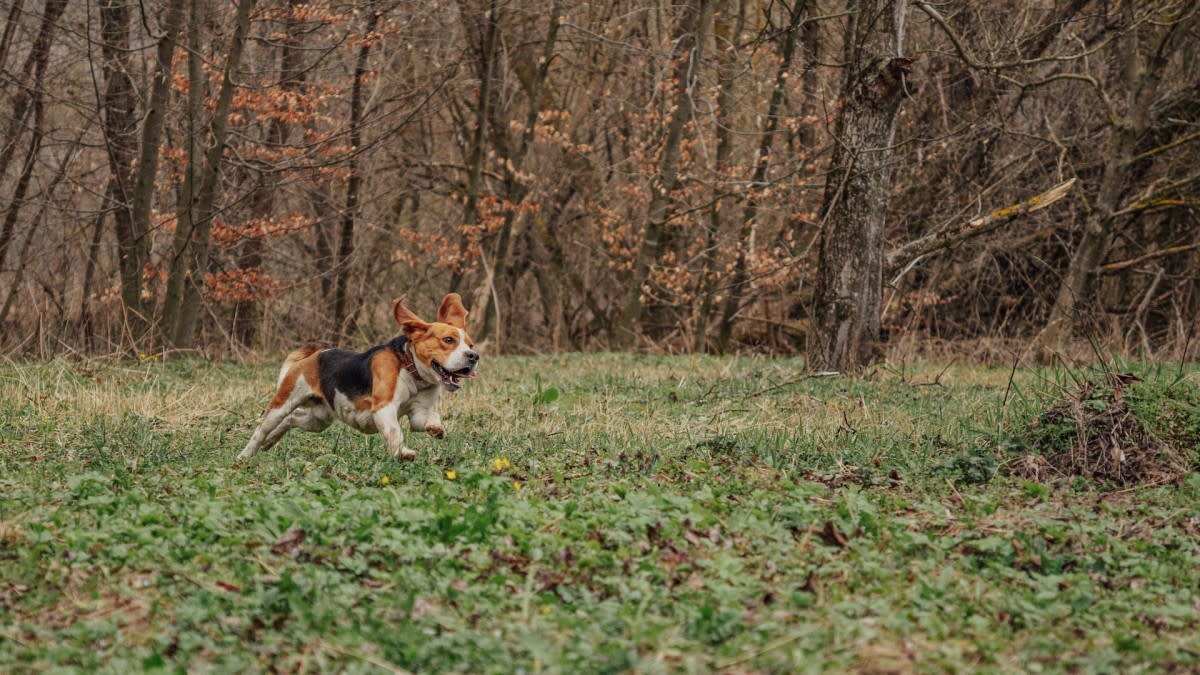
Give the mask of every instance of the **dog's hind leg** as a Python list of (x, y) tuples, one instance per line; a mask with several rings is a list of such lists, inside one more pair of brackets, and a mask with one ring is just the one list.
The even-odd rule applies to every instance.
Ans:
[(258, 427), (243, 450), (238, 456), (239, 460), (247, 459), (260, 450), (270, 449), (294, 424), (291, 415), (313, 396), (313, 390), (302, 376), (292, 377), (285, 377), (263, 421)]
[(239, 455), (237, 459), (247, 459), (260, 450), (267, 450), (277, 442), (291, 427), (289, 417), (302, 401), (290, 402), (279, 408), (269, 410), (263, 421), (258, 427), (245, 447)]
[(301, 403), (290, 415), (281, 420), (265, 437), (253, 452), (270, 450), (290, 429), (296, 428), (310, 432), (320, 432), (332, 424), (332, 413), (322, 401), (314, 401), (310, 399)]

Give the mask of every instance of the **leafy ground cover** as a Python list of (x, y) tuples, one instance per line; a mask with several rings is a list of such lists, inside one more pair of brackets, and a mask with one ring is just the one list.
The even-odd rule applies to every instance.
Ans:
[[(133, 365), (62, 362), (0, 365), (0, 670), (288, 670), (517, 672), (1095, 671), (1200, 670), (1200, 474), (1188, 473), (1172, 483), (1128, 487), (1068, 477), (1032, 481), (1005, 469), (1047, 401), (1069, 396), (1070, 378), (1055, 373), (930, 366), (881, 370), (864, 379), (804, 379), (797, 361), (742, 358), (570, 355), (490, 359), (482, 376), (445, 402), (446, 440), (410, 435), (417, 462), (389, 460), (380, 441), (336, 426), (320, 436), (293, 432), (273, 450), (239, 466), (233, 463), (270, 394), (277, 366), (193, 362)], [(1170, 411), (1163, 432), (1186, 434), (1200, 400), (1172, 395), (1134, 399), (1132, 408)], [(1193, 391), (1200, 375), (1192, 370), (1171, 380)]]

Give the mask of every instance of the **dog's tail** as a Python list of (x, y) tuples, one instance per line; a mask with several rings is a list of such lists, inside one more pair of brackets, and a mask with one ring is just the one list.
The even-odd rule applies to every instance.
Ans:
[(321, 350), (322, 346), (314, 343), (305, 345), (290, 353), (286, 358), (284, 364), (288, 365), (304, 359)]
[(309, 357), (323, 349), (322, 345), (310, 343), (295, 350), (288, 355), (281, 367), (278, 381), (282, 382), (292, 365)]

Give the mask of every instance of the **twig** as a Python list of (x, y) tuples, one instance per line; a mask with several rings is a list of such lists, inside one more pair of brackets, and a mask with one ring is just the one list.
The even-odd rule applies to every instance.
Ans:
[(928, 386), (944, 386), (940, 381), (941, 378), (955, 362), (953, 360), (945, 366), (935, 377), (933, 381), (929, 382), (914, 382), (909, 385), (915, 387)]
[(1142, 344), (1145, 351), (1145, 356), (1149, 357), (1151, 350), (1148, 337), (1146, 333), (1144, 322), (1145, 316), (1154, 297), (1167, 271), (1159, 265), (1156, 275), (1145, 294), (1143, 299), (1137, 308), (1134, 317), (1133, 327), (1130, 328), (1130, 334), (1135, 328), (1140, 332)]
[(723, 671), (727, 670), (733, 667), (754, 659), (762, 655), (779, 648), (785, 646), (802, 638), (809, 633), (801, 633), (799, 634), (783, 638), (767, 645), (760, 650), (748, 654), (733, 660), (719, 665), (717, 669)]
[(262, 556), (256, 554), (255, 558), (260, 565), (269, 573), (275, 576), (280, 576), (278, 570), (274, 569), (264, 560)]
[(396, 675), (411, 675), (411, 671), (406, 670), (395, 665), (373, 656), (352, 651), (330, 642), (321, 639), (320, 645), (344, 656), (357, 659), (373, 665)]
[(1158, 250), (1133, 258), (1113, 263), (1106, 264), (1100, 267), (1098, 271), (1105, 272), (1113, 272), (1125, 269), (1153, 259), (1177, 253), (1186, 252), (1200, 247), (1200, 242), (1191, 244), (1181, 245)]
[(1128, 159), (1125, 163), (1126, 167), (1142, 160), (1147, 159), (1161, 153), (1200, 138), (1200, 132), (1196, 132), (1182, 136), (1169, 143), (1159, 146)]
[(1002, 404), (1002, 409), (1006, 408), (1012, 388), (1016, 371), (1020, 361), (1020, 354), (1014, 351), (1014, 358), (1012, 367), (1008, 379)]
[(829, 376), (825, 373), (814, 373), (805, 375), (787, 380), (771, 386), (762, 389), (742, 397), (741, 401), (763, 395), (805, 380)]

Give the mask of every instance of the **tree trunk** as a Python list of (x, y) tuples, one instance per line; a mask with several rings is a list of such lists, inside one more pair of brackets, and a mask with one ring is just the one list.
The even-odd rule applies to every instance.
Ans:
[(130, 218), (138, 254), (144, 265), (149, 262), (149, 234), (152, 230), (151, 217), (160, 152), (160, 146), (171, 89), (172, 65), (178, 34), (182, 27), (185, 16), (183, 1), (170, 4), (157, 46), (155, 68), (150, 97), (143, 115), (144, 119), (140, 143), (140, 151), (135, 176), (131, 177), (133, 188)]
[(1118, 83), (1125, 97), (1126, 112), (1113, 120), (1108, 154), (1094, 207), (1087, 215), (1081, 240), (1071, 259), (1045, 326), (1035, 341), (1035, 358), (1046, 363), (1066, 353), (1080, 304), (1087, 304), (1096, 271), (1107, 254), (1123, 196), (1129, 188), (1135, 167), (1133, 159), (1138, 141), (1147, 130), (1161, 77), (1184, 30), (1184, 20), (1159, 24), (1155, 41), (1144, 49), (1139, 36), (1140, 22), (1136, 15), (1136, 2), (1122, 2), (1118, 41), (1118, 52), (1121, 65)]
[(186, 232), (182, 242), (176, 237), (175, 258), (183, 260), (181, 274), (176, 282), (182, 286), (182, 298), (175, 324), (166, 326), (170, 331), (172, 345), (177, 348), (192, 348), (201, 305), (204, 275), (208, 268), (211, 226), (216, 210), (216, 198), (223, 153), (226, 145), (229, 116), (235, 86), (234, 79), (239, 69), (250, 21), (250, 14), (256, 0), (240, 0), (220, 90), (211, 121), (211, 138), (200, 175), (199, 188), (190, 204), (186, 206), (190, 211), (190, 232)]
[[(94, 335), (94, 323), (90, 308), (90, 302), (97, 264), (107, 210), (103, 206), (96, 214), (88, 250), (88, 256), (82, 283), (79, 318), (80, 334), (88, 347), (92, 347)], [(107, 195), (104, 202), (108, 201)]]
[[(41, 86), (48, 61), (51, 41), (59, 19), (65, 10), (67, 0), (50, 0), (46, 4), (37, 36), (26, 57), (17, 80), (19, 85), (11, 103), (11, 117), (4, 137), (0, 142), (0, 177), (6, 174), (18, 146), (18, 141), (23, 134), (27, 116), (36, 100), (42, 100), (45, 89)], [(20, 2), (11, 9), (0, 47), (3, 51), (0, 67), (3, 65), (18, 18)]]
[(834, 150), (822, 209), (824, 224), (820, 239), (816, 287), (807, 348), (807, 366), (814, 371), (857, 372), (875, 357), (879, 338), (882, 295), (883, 229), (892, 181), (892, 161), (896, 114), (908, 90), (906, 78), (911, 60), (901, 57), (906, 0), (857, 0), (850, 2), (845, 43), (846, 74), (842, 89), (843, 110), (836, 124)]
[[(550, 21), (538, 60), (518, 55), (516, 69), (525, 88), (529, 102), (520, 140), (515, 150), (502, 156), (504, 168), (504, 194), (509, 203), (514, 206), (523, 203), (528, 194), (528, 187), (519, 175), (534, 138), (539, 115), (547, 101), (544, 92), (555, 50), (561, 10), (561, 0), (554, 0), (549, 12)], [(490, 275), (495, 285), (507, 291), (512, 291), (508, 272), (513, 226), (519, 215), (515, 208), (504, 213), (504, 220), (499, 231)], [(497, 307), (491, 301), (490, 288), (485, 284), (473, 294), (472, 313), (482, 317), (482, 330), (475, 333), (479, 339), (496, 333), (497, 343), (501, 341)], [(496, 114), (497, 108), (493, 105), (491, 125), (495, 135), (507, 134), (507, 122)]]
[(100, 7), (103, 64), (106, 86), (103, 97), (104, 133), (110, 169), (110, 187), (106, 192), (110, 199), (108, 209), (112, 212), (117, 242), (117, 253), (121, 282), (121, 294), (126, 324), (135, 343), (142, 338), (148, 321), (145, 302), (142, 296), (144, 267), (149, 255), (145, 233), (137, 231), (132, 218), (131, 201), (133, 161), (137, 150), (135, 137), (137, 124), (134, 85), (130, 74), (132, 69), (129, 47), (130, 16), (129, 7), (123, 0), (103, 0)]
[(136, 127), (134, 87), (130, 74), (129, 45), (129, 7), (112, 0), (106, 0), (101, 8), (102, 30), (104, 35), (105, 69), (108, 86), (105, 97), (106, 131), (112, 175), (106, 195), (114, 215), (123, 303), (132, 339), (136, 343), (143, 339), (149, 324), (149, 302), (144, 291), (145, 269), (150, 259), (149, 243), (150, 219), (161, 137), (170, 90), (170, 72), (176, 37), (183, 19), (182, 6), (171, 6), (157, 50), (157, 67), (143, 125), (136, 174), (133, 165), (133, 155), (137, 149), (134, 142)]
[(181, 315), (186, 266), (185, 256), (195, 227), (195, 207), (197, 188), (201, 168), (204, 95), (205, 90), (200, 37), (204, 19), (199, 0), (190, 0), (187, 41), (188, 92), (185, 141), (185, 170), (176, 209), (176, 222), (160, 327), (164, 344), (174, 343), (174, 332)]
[(684, 128), (692, 116), (692, 75), (698, 70), (714, 9), (714, 0), (695, 0), (696, 5), (685, 10), (674, 77), (677, 89), (674, 110), (670, 119), (660, 161), (658, 174), (652, 182), (643, 241), (635, 258), (633, 268), (613, 330), (613, 341), (616, 346), (627, 349), (636, 345), (644, 312), (643, 287), (649, 278), (652, 265), (658, 261), (666, 231), (673, 191), (676, 187)]
[[(292, 14), (286, 21), (287, 34), (280, 47), (280, 63), (279, 86), (284, 92), (297, 92), (305, 79), (303, 54), (297, 35), (297, 26)], [(250, 201), (252, 218), (267, 220), (274, 216), (276, 191), (280, 181), (274, 167), (269, 167), (258, 174), (258, 184)], [(249, 347), (253, 345), (261, 319), (261, 304), (259, 300), (248, 299), (236, 302), (235, 310), (234, 335), (243, 346)], [(256, 236), (244, 241), (238, 263), (241, 269), (262, 268), (263, 262), (264, 240)], [(271, 120), (266, 136), (268, 145), (273, 148), (282, 148), (289, 135), (289, 124), (277, 116)], [(304, 4), (302, 0), (289, 0), (289, 9), (293, 11)]]
[(14, 191), (9, 200), (0, 231), (0, 271), (7, 256), (9, 246), (15, 232), (16, 225), (20, 211), (24, 204), (26, 196), (41, 149), (44, 132), (43, 128), (45, 115), (43, 98), (41, 94), (42, 84), (39, 80), (37, 84), (38, 94), (33, 103), (34, 117), (30, 141)]
[(345, 204), (335, 267), (335, 275), (332, 306), (333, 328), (333, 339), (350, 330), (346, 324), (346, 298), (350, 272), (350, 261), (354, 248), (354, 231), (362, 179), (358, 157), (362, 146), (361, 129), (363, 113), (362, 82), (367, 74), (367, 67), (372, 41), (369, 35), (375, 30), (380, 14), (372, 8), (368, 17), (357, 59), (352, 86), (349, 126), (351, 149), (348, 168), (349, 174)]
[(766, 186), (770, 157), (777, 132), (779, 113), (784, 101), (789, 74), (802, 26), (807, 3), (797, 0), (792, 9), (780, 49), (781, 59), (768, 107), (766, 118), (755, 159), (756, 163), (751, 181), (751, 188), (742, 217), (739, 237), (736, 243), (738, 252), (731, 281), (727, 289), (721, 315), (717, 343), (718, 352), (724, 353), (728, 349), (735, 317), (742, 306), (748, 283), (748, 257), (753, 233), (758, 213), (758, 200), (753, 191)]
[(693, 349), (698, 352), (706, 351), (708, 346), (707, 329), (715, 301), (719, 244), (722, 233), (722, 212), (729, 200), (725, 194), (728, 186), (730, 164), (734, 143), (734, 115), (736, 103), (733, 89), (738, 75), (737, 42), (745, 23), (746, 5), (745, 0), (724, 0), (719, 12), (715, 12), (713, 29), (717, 54), (717, 86), (715, 179), (699, 284), (700, 306), (697, 313), (693, 339)]
[[(478, 44), (475, 55), (479, 84), (468, 161), (468, 178), (464, 198), (464, 205), (461, 225), (464, 230), (475, 227), (478, 220), (478, 202), (482, 188), (483, 165), (486, 158), (486, 129), (491, 116), (497, 43), (499, 31), (499, 0), (491, 0), (489, 8), (486, 12), (479, 12), (468, 6), (466, 0), (459, 0), (460, 16), (466, 33), (473, 46)], [(465, 230), (460, 237), (460, 265), (453, 270), (450, 282), (450, 291), (459, 291), (465, 277), (466, 268), (465, 259), (470, 255), (471, 237)]]
[(0, 70), (6, 69), (8, 55), (12, 45), (12, 39), (19, 24), (19, 20), (23, 10), (24, 0), (14, 0), (10, 6), (6, 19), (5, 27), (3, 32), (0, 36)]
[[(24, 271), (31, 262), (28, 254), (35, 241), (44, 241), (45, 237), (41, 231), (46, 222), (46, 215), (54, 201), (55, 192), (64, 179), (71, 164), (78, 154), (74, 151), (63, 153), (56, 171), (42, 190), (42, 203), (40, 209), (30, 220), (29, 233), (17, 256), (13, 282), (10, 287), (0, 312), (0, 326), (6, 320), (24, 276)], [(35, 104), (35, 138), (41, 137), (44, 112), (40, 95)], [(83, 129), (77, 135), (71, 148), (79, 148), (84, 135), (91, 130)], [(60, 297), (64, 292), (70, 274), (61, 274)], [(9, 213), (15, 213), (23, 202), (23, 197), (21, 201), (15, 201), (9, 204)], [(65, 323), (65, 305), (60, 299), (57, 306), (64, 314), (61, 318)], [(64, 256), (63, 261), (68, 261)]]

